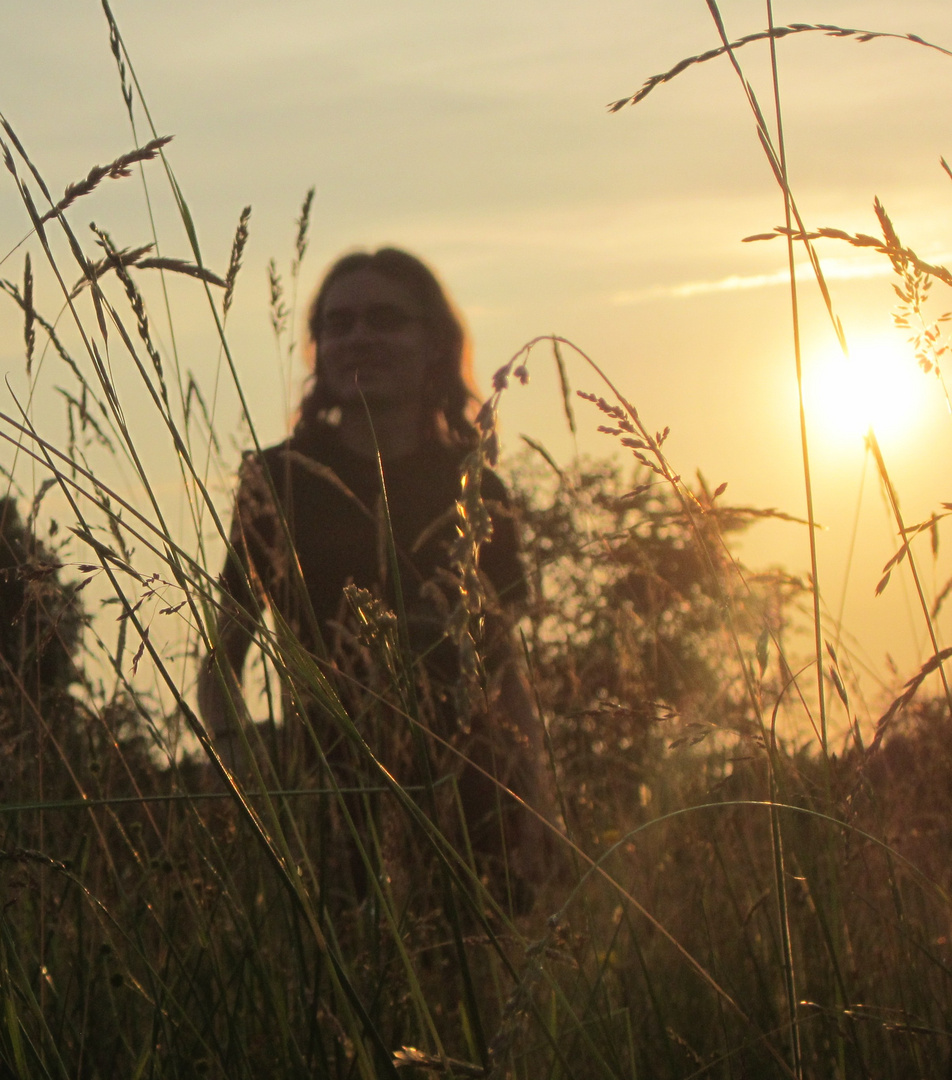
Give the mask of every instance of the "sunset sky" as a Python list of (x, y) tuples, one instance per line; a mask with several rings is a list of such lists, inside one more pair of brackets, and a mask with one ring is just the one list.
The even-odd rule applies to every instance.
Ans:
[[(241, 207), (252, 204), (251, 233), (227, 334), (263, 442), (282, 437), (303, 371), (281, 367), (268, 319), (268, 259), (287, 277), (299, 207), (309, 186), (317, 188), (300, 303), (331, 260), (348, 247), (396, 244), (420, 254), (436, 268), (469, 321), (481, 385), (530, 338), (551, 333), (570, 339), (606, 369), (652, 429), (671, 427), (667, 456), (685, 478), (701, 469), (712, 487), (727, 482), (726, 500), (805, 513), (784, 242), (741, 243), (782, 223), (784, 202), (761, 149), (738, 77), (723, 57), (683, 73), (635, 106), (610, 115), (606, 104), (635, 92), (645, 79), (720, 43), (705, 0), (484, 0), (476, 5), (434, 0), (161, 0), (112, 0), (113, 9), (158, 133), (176, 136), (166, 153), (197, 225), (205, 264), (224, 272)], [(873, 198), (881, 198), (904, 241), (928, 261), (952, 263), (952, 183), (938, 159), (952, 156), (952, 58), (907, 40), (835, 40), (813, 31), (779, 42), (780, 77), (791, 184), (807, 225), (876, 233)], [(883, 565), (898, 543), (855, 420), (829, 405), (849, 402), (851, 389), (822, 371), (843, 365), (814, 281), (804, 272), (800, 281), (821, 565), (821, 588), (831, 613), (844, 604), (847, 648), (885, 679), (887, 650), (907, 678), (930, 653), (908, 589), (897, 577), (882, 598), (872, 596)], [(54, 193), (135, 146), (98, 0), (7, 0), (0, 15), (0, 107)], [(884, 454), (910, 524), (952, 500), (952, 422), (937, 380), (921, 375), (890, 320), (895, 302), (887, 259), (826, 240), (817, 247), (856, 363), (893, 351), (903, 372), (877, 417)], [(952, 50), (952, 11), (947, 0), (777, 0), (774, 23), (823, 23), (920, 37)], [(218, 405), (218, 429), (233, 438), (232, 467), (242, 444), (235, 398), (225, 384), (202, 290), (175, 283), (175, 335), (181, 361)], [(532, 382), (512, 390), (501, 409), (505, 451), (516, 453), (523, 432), (567, 462), (573, 453), (545, 345), (531, 359)], [(69, 213), (84, 242), (90, 219), (108, 230), (119, 247), (148, 243), (151, 234), (140, 179), (109, 181)], [(746, 538), (741, 555), (753, 567), (779, 563), (800, 574), (809, 566), (806, 531), (771, 523)], [(21, 280), (25, 249), (39, 266), (43, 251), (34, 241), (11, 253), (29, 229), (16, 189), (5, 170), (0, 188), (0, 277)], [(163, 255), (192, 257), (159, 163), (145, 166)], [(19, 311), (0, 295), (0, 367), (22, 401), (27, 392)], [(62, 443), (61, 375), (50, 360), (38, 374), (32, 409), (40, 428)], [(724, 0), (721, 11), (731, 39), (765, 28), (766, 6), (752, 0)], [(767, 44), (758, 42), (737, 53), (765, 111), (773, 115)], [(592, 411), (579, 401), (580, 449), (594, 456), (614, 451)], [(53, 319), (63, 303), (50, 276), (38, 269), (36, 306)], [(952, 573), (950, 560), (934, 565), (923, 547), (923, 572), (933, 594)], [(594, 373), (575, 363), (569, 373), (577, 388), (603, 393)], [(151, 317), (164, 350), (172, 348), (161, 307)], [(938, 620), (943, 645), (952, 643), (951, 607)], [(933, 318), (952, 306), (936, 284)], [(151, 136), (140, 110), (137, 131), (141, 143)], [(866, 675), (863, 688), (875, 699), (876, 678)], [(2, 411), (16, 408), (2, 388)]]

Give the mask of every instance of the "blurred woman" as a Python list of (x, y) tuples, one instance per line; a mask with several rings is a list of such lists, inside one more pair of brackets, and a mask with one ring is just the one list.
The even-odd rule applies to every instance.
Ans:
[[(470, 418), (476, 402), (466, 333), (438, 280), (420, 260), (397, 249), (343, 256), (327, 273), (309, 310), (308, 327), (314, 367), (293, 434), (285, 442), (244, 458), (239, 480), (229, 556), (222, 577), (223, 602), (213, 650), (199, 677), (199, 706), (218, 746), (226, 751), (245, 712), (240, 690), (242, 672), (254, 631), (269, 607), (281, 628), (311, 656), (379, 760), (405, 784), (423, 778), (410, 724), (419, 721), (432, 760), (447, 763), (446, 742), (458, 750), (454, 772), (468, 843), (486, 865), (503, 861), (526, 882), (538, 876), (539, 829), (535, 818), (516, 803), (500, 784), (533, 805), (541, 792), (540, 727), (520, 671), (510, 629), (527, 595), (517, 536), (504, 485), (490, 469), (479, 467), (481, 501), (491, 516), (491, 536), (479, 548), (478, 573), (486, 607), (480, 646), (485, 675), (482, 696), (466, 693), (458, 633), (450, 634), (447, 620), (460, 602), (458, 509), (463, 461), (478, 447), (478, 434)], [(312, 680), (285, 679), (285, 723), (303, 719), (340, 787), (358, 783), (368, 771)]]

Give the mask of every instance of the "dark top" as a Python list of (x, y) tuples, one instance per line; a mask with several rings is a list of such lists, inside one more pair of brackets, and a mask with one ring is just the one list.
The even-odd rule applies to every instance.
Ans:
[[(222, 576), (223, 591), (252, 613), (257, 603), (247, 584), (249, 573), (257, 594), (265, 596), (307, 647), (321, 652), (314, 624), (325, 649), (332, 653), (344, 613), (343, 590), (350, 583), (367, 590), (395, 611), (397, 607), (377, 462), (352, 453), (341, 444), (333, 427), (322, 425), (263, 451), (260, 458), (248, 452), (241, 468), (231, 539), (243, 566), (229, 558)], [(412, 455), (385, 464), (384, 476), (393, 537), (398, 557), (401, 592), (413, 643), (432, 647), (435, 628), (442, 637), (445, 615), (452, 605), (450, 548), (457, 536), (457, 508), (464, 451), (431, 443)], [(481, 493), (492, 523), (492, 537), (480, 547), (479, 574), (505, 607), (518, 606), (526, 597), (526, 584), (506, 488), (492, 471), (482, 470)], [(289, 558), (284, 527), (274, 509), (269, 473), (300, 568), (299, 576)], [(428, 624), (427, 641), (414, 642), (413, 628)]]

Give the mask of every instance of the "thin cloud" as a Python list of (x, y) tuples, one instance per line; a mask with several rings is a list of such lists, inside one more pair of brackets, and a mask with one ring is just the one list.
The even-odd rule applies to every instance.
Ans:
[[(617, 306), (632, 305), (655, 299), (680, 299), (707, 294), (754, 289), (786, 284), (789, 280), (789, 271), (785, 268), (765, 274), (749, 275), (733, 275), (713, 281), (690, 282), (677, 285), (652, 287), (647, 289), (620, 291), (611, 295), (610, 302)], [(823, 274), (827, 280), (857, 280), (889, 276), (893, 270), (887, 259), (827, 259), (822, 261)], [(812, 267), (808, 261), (796, 264), (795, 274), (798, 281), (812, 279), (814, 275)], [(952, 259), (952, 253), (945, 252), (929, 256), (929, 262), (944, 264)]]

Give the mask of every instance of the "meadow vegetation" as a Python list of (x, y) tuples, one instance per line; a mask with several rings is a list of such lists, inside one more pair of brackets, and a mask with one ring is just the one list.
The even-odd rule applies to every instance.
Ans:
[[(491, 880), (433, 816), (440, 777), (409, 791), (387, 769), (393, 755), (421, 753), (413, 734), (426, 720), (399, 676), (406, 663), (389, 613), (367, 607), (367, 649), (378, 694), (359, 711), (341, 701), (319, 666), (277, 624), (260, 629), (261, 672), (253, 713), (265, 716), (228, 767), (192, 709), (196, 658), (209, 647), (218, 599), (214, 583), (228, 529), (222, 494), (236, 463), (214, 418), (213, 396), (176, 355), (171, 280), (205, 291), (220, 345), (220, 372), (244, 407), (250, 442), (258, 443), (228, 342), (227, 323), (250, 223), (243, 212), (224, 273), (204, 266), (192, 218), (158, 131), (135, 134), (149, 117), (117, 24), (102, 3), (137, 149), (54, 196), (12, 126), (0, 115), (5, 170), (21, 194), (30, 232), (21, 277), (0, 284), (23, 323), (26, 374), (53, 367), (66, 416), (62, 438), (37, 429), (30, 400), (1, 420), (3, 493), (0, 514), (0, 1077), (551, 1077), (897, 1077), (946, 1075), (952, 1062), (952, 750), (948, 689), (928, 690), (947, 657), (934, 626), (946, 594), (922, 603), (934, 656), (883, 709), (877, 728), (862, 732), (836, 651), (827, 644), (816, 581), (740, 565), (732, 541), (770, 512), (729, 505), (700, 475), (688, 485), (665, 458), (666, 431), (652, 431), (592, 359), (562, 339), (538, 338), (500, 370), (479, 421), (490, 452), (499, 397), (551, 354), (564, 386), (566, 424), (597, 424), (617, 453), (604, 461), (559, 465), (535, 443), (510, 467), (534, 597), (522, 633), (560, 810), (547, 855), (552, 868), (529, 913), (508, 874)], [(162, 256), (156, 235), (123, 249), (101, 227), (80, 235), (74, 223), (86, 194), (140, 171), (151, 199), (170, 194), (191, 247), (187, 258)], [(925, 314), (930, 282), (951, 282), (901, 244), (884, 209), (881, 238), (833, 237), (877, 249), (893, 263), (904, 317), (919, 326), (920, 363), (941, 371), (944, 339)], [(780, 236), (791, 248), (813, 243), (787, 184), (779, 111), (773, 126), (743, 76), (739, 46), (724, 45), (649, 81), (636, 100), (692, 64), (723, 55), (735, 65), (788, 214)], [(362, 778), (357, 790), (341, 790), (308, 731), (280, 724), (281, 686), (294, 683), (319, 697)], [(288, 349), (312, 196), (301, 210), (289, 276), (271, 266), (272, 319), (280, 350)], [(174, 520), (140, 449), (143, 422), (162, 431), (172, 449), (185, 512)], [(897, 573), (912, 570), (949, 506), (922, 527), (901, 520), (896, 499)], [(450, 622), (462, 645), (481, 600), (465, 588)], [(479, 546), (480, 507), (461, 500), (461, 551)], [(868, 40), (876, 36), (838, 27), (772, 27), (761, 39), (815, 31)], [(793, 635), (810, 626), (812, 660)], [(354, 891), (353, 850), (368, 884)], [(794, 527), (813, 540), (813, 515)], [(870, 435), (885, 489), (890, 477)]]

